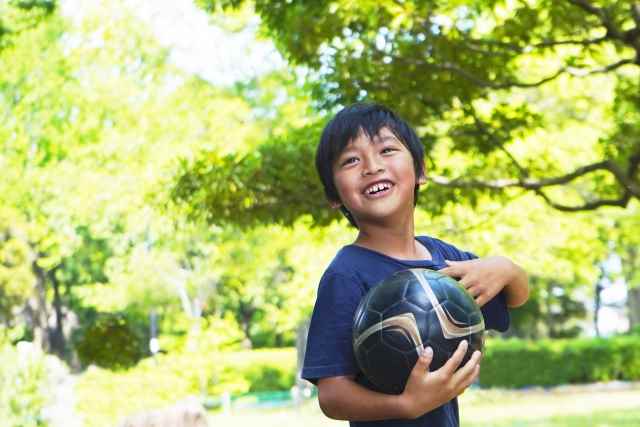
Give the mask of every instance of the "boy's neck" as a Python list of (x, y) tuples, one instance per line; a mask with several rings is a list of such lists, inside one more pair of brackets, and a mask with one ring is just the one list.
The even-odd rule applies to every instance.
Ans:
[(399, 222), (393, 226), (374, 224), (361, 225), (359, 232), (354, 244), (376, 251), (397, 259), (414, 260), (418, 260), (431, 259), (431, 254), (423, 245), (418, 243), (415, 239), (413, 217), (408, 221), (403, 223)]

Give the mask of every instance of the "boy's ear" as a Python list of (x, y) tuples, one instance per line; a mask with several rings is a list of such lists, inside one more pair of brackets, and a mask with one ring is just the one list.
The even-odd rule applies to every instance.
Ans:
[(426, 165), (423, 161), (423, 166), (422, 170), (423, 170), (419, 177), (417, 179), (417, 185), (422, 185), (427, 183), (426, 174)]
[(334, 209), (339, 209), (342, 205), (343, 204), (339, 201), (332, 200), (328, 200), (328, 202), (331, 208)]

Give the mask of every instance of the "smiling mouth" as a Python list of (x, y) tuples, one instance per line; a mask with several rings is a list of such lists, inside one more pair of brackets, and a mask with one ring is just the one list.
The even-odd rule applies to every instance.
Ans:
[(394, 185), (390, 182), (386, 181), (384, 182), (379, 182), (372, 185), (366, 188), (364, 192), (365, 196), (372, 196), (381, 195), (389, 191)]

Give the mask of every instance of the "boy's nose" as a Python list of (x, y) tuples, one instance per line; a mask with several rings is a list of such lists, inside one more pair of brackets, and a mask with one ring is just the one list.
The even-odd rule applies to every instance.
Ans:
[(375, 156), (366, 156), (363, 163), (362, 176), (373, 175), (384, 171), (384, 167), (382, 161)]

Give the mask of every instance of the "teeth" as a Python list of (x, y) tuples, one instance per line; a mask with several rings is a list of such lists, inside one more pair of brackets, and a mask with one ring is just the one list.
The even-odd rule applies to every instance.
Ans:
[(382, 190), (390, 188), (392, 186), (388, 183), (378, 183), (380, 184), (375, 184), (366, 190), (367, 194), (372, 194)]

